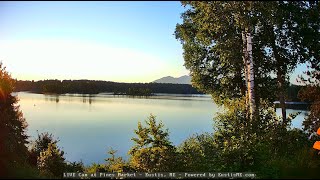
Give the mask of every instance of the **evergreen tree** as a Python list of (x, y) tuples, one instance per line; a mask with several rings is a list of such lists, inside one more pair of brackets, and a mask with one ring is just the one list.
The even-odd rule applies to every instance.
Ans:
[(24, 118), (22, 113), (19, 109), (19, 106), (17, 105), (18, 99), (10, 93), (12, 93), (14, 89), (15, 81), (11, 76), (6, 70), (1, 61), (0, 64), (0, 177), (14, 177), (14, 172), (16, 167), (22, 164), (26, 164), (27, 160), (28, 152), (26, 145), (28, 143), (27, 138), (26, 132), (27, 124)]
[(138, 125), (138, 129), (134, 131), (138, 137), (131, 139), (134, 141), (135, 145), (130, 149), (129, 154), (131, 155), (130, 162), (130, 166), (135, 169), (139, 171), (148, 172), (161, 172), (172, 171), (176, 168), (175, 165), (175, 159), (176, 157), (175, 152), (175, 148), (169, 140), (169, 135), (168, 130), (163, 130), (164, 125), (160, 121), (159, 125), (156, 121), (156, 117), (151, 114), (146, 122), (146, 127), (142, 126), (142, 125), (139, 121)]
[(55, 143), (49, 143), (48, 148), (40, 153), (40, 155), (38, 158), (37, 164), (41, 174), (42, 175), (53, 178), (53, 177), (57, 177), (61, 178), (66, 167), (65, 158), (63, 157), (64, 153), (64, 152), (59, 149)]
[(107, 162), (105, 166), (108, 172), (127, 172), (134, 171), (134, 169), (130, 167), (129, 163), (123, 160), (122, 157), (116, 157), (115, 155), (117, 151), (111, 148), (108, 152), (108, 153), (112, 156), (104, 160)]
[(47, 150), (48, 147), (50, 143), (55, 144), (57, 144), (59, 140), (55, 139), (53, 135), (48, 133), (49, 132), (45, 132), (45, 133), (38, 134), (38, 136), (36, 140), (32, 142), (30, 152), (29, 160), (32, 165), (37, 166), (37, 160), (40, 155), (40, 153), (46, 150)]

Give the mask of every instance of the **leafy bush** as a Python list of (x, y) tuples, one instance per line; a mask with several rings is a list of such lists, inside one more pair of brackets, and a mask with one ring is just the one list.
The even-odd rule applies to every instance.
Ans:
[(179, 160), (180, 166), (181, 168), (182, 166), (182, 171), (187, 172), (202, 172), (209, 171), (214, 172), (220, 164), (217, 158), (219, 151), (218, 147), (216, 143), (212, 134), (206, 133), (205, 134), (195, 135), (193, 135), (180, 144), (177, 149), (180, 161)]

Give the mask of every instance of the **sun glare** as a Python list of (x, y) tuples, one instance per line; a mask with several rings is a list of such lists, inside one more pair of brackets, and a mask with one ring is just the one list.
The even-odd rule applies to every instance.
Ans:
[(0, 44), (0, 52), (8, 65), (12, 70), (14, 76), (19, 79), (55, 79), (90, 79), (105, 80), (125, 82), (149, 82), (168, 74), (176, 74), (173, 66), (164, 62), (159, 58), (147, 53), (132, 48), (116, 47), (109, 45), (82, 41), (66, 40), (24, 40), (22, 41), (16, 41), (4, 42)]

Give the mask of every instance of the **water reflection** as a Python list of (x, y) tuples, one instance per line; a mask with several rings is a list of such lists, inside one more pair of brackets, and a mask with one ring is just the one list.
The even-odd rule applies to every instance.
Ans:
[(49, 101), (59, 103), (60, 99), (59, 96), (61, 95), (50, 95), (46, 94), (44, 95), (45, 101)]
[[(309, 111), (305, 110), (291, 109), (286, 109), (287, 114), (287, 118), (289, 116), (291, 116), (291, 114), (297, 114), (297, 116), (292, 120), (291, 124), (291, 128), (297, 128), (302, 129), (302, 122), (303, 122), (305, 117), (309, 114)], [(280, 119), (281, 117), (281, 108), (276, 108), (276, 113), (279, 117)]]
[(204, 96), (197, 95), (199, 96), (183, 95), (178, 96), (167, 94), (158, 94), (154, 96), (147, 97), (141, 96), (118, 95), (108, 94), (104, 93), (102, 94), (93, 94), (95, 95), (87, 94), (63, 94), (59, 95), (45, 94), (40, 94), (38, 95), (43, 95), (46, 101), (55, 102), (57, 103), (61, 101), (65, 101), (69, 102), (74, 101), (79, 101), (83, 103), (85, 103), (92, 104), (93, 102), (100, 101), (105, 101), (107, 97), (108, 99), (113, 98), (126, 99), (147, 100), (162, 100), (167, 101), (165, 100), (184, 101), (208, 101), (213, 102), (213, 100), (209, 97), (211, 96), (203, 95)]
[[(126, 158), (128, 151), (133, 144), (131, 138), (135, 136), (134, 129), (136, 129), (138, 121), (144, 121), (151, 112), (157, 116), (157, 120), (162, 120), (166, 128), (169, 128), (169, 136), (174, 145), (178, 145), (189, 136), (195, 133), (213, 132), (213, 116), (220, 110), (212, 101), (211, 97), (182, 97), (156, 96), (153, 98), (129, 98), (125, 96), (119, 97), (111, 95), (83, 95), (79, 94), (55, 95), (47, 95), (27, 93), (18, 93), (20, 107), (29, 125), (27, 133), (32, 137), (37, 137), (37, 130), (40, 132), (49, 132), (60, 139), (59, 146), (64, 148), (66, 155), (66, 159), (70, 161), (79, 161), (81, 158), (86, 165), (93, 163), (104, 163), (106, 152), (110, 146), (119, 151), (118, 155)], [(303, 111), (292, 122), (293, 126), (299, 127), (304, 114), (308, 111)], [(281, 115), (281, 109), (277, 109), (277, 114)], [(293, 112), (298, 110), (288, 110), (288, 113)]]
[[(91, 105), (94, 101), (94, 99), (95, 95), (85, 95), (85, 94), (80, 96), (78, 95), (73, 94), (61, 95), (55, 94), (57, 95), (45, 94), (43, 95), (46, 102), (52, 102), (59, 103), (61, 99), (68, 102), (75, 101), (75, 100), (79, 101), (83, 103), (87, 103)], [(65, 97), (69, 97), (70, 98), (65, 98)], [(82, 97), (81, 99), (78, 97)], [(40, 94), (38, 95), (42, 95), (43, 94)]]
[(87, 102), (91, 105), (93, 101), (93, 97), (95, 96), (82, 96), (82, 101), (83, 103), (87, 103)]
[[(144, 121), (151, 112), (157, 116), (157, 120), (162, 120), (165, 125), (169, 130), (170, 134), (170, 140), (177, 146), (190, 135), (195, 133), (212, 132), (212, 117), (218, 110), (217, 106), (209, 99), (205, 101), (190, 98), (186, 101), (178, 98), (167, 99), (163, 98), (162, 99), (117, 97), (112, 95), (96, 95), (92, 96), (86, 95), (47, 95), (27, 93), (18, 93), (20, 99), (19, 104), (29, 125), (28, 128), (28, 135), (35, 138), (38, 132), (48, 132), (52, 133), (61, 140), (59, 145), (65, 149), (67, 160), (74, 161), (82, 159), (85, 164), (89, 164), (93, 162), (103, 163), (106, 151), (110, 146), (118, 150), (119, 156), (127, 157), (127, 152), (133, 144), (130, 138), (134, 137), (134, 129), (137, 127), (138, 121)], [(58, 103), (56, 103), (56, 99), (59, 99)]]

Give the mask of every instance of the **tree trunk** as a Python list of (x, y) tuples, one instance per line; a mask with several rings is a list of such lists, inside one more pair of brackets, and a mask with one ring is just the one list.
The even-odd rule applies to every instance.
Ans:
[(255, 117), (256, 106), (255, 102), (254, 79), (254, 65), (252, 53), (252, 38), (250, 32), (248, 32), (247, 35), (247, 44), (248, 60), (249, 60), (248, 64), (249, 64), (248, 68), (249, 72), (248, 77), (249, 81), (248, 86), (249, 84), (248, 89), (250, 104), (250, 112), (251, 118), (249, 119), (253, 119), (254, 115)]
[(278, 96), (282, 113), (282, 119), (283, 119), (282, 123), (285, 124), (286, 122), (286, 111), (285, 102), (284, 93), (284, 89), (285, 77), (284, 79), (285, 74), (281, 68), (282, 66), (283, 68), (283, 63), (280, 56), (279, 55), (275, 42), (276, 41), (274, 37), (273, 40), (274, 41), (272, 45), (274, 55), (276, 62), (277, 75), (277, 79), (278, 83), (277, 82), (278, 90)]
[(247, 61), (247, 42), (246, 33), (244, 32), (242, 32), (243, 48), (243, 60), (244, 66), (245, 82), (245, 89), (246, 87), (245, 96), (246, 113), (247, 114), (246, 117), (249, 118), (249, 114), (250, 108), (249, 103), (248, 86), (248, 78)]
[(284, 80), (285, 82), (283, 75), (284, 77), (284, 75), (281, 70), (279, 65), (277, 68), (277, 78), (278, 82), (279, 96), (278, 95), (280, 104), (282, 114), (283, 124), (286, 124), (286, 109), (285, 105), (284, 90)]
[(283, 71), (285, 70), (280, 68), (284, 67), (284, 64), (279, 54), (278, 49), (276, 45), (276, 38), (275, 33), (276, 33), (272, 26), (269, 26), (269, 30), (271, 39), (272, 41), (271, 45), (273, 53), (276, 63), (275, 63), (277, 74), (277, 78), (278, 96), (282, 113), (282, 119), (283, 119), (282, 123), (285, 124), (286, 122), (286, 111), (284, 93), (284, 85), (285, 79), (284, 77), (286, 73), (286, 71)]
[(247, 93), (247, 102), (245, 103), (249, 104), (250, 119), (252, 120), (254, 118), (256, 109), (255, 99), (254, 84), (254, 64), (252, 56), (252, 38), (250, 33), (246, 27), (245, 33), (244, 31), (242, 34), (244, 45), (244, 55), (245, 71), (246, 75)]

